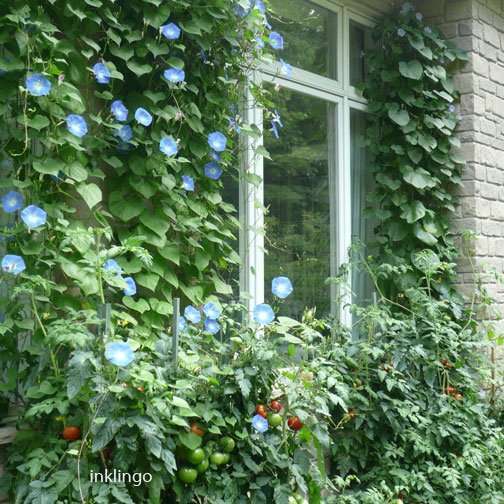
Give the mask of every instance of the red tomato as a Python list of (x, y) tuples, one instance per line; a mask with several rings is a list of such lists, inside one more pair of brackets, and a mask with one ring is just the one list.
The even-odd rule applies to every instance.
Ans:
[(65, 440), (70, 441), (74, 441), (80, 439), (81, 435), (81, 432), (79, 427), (75, 426), (66, 426), (63, 431), (62, 435)]
[(192, 423), (191, 426), (191, 431), (192, 433), (197, 435), (198, 436), (203, 437), (205, 433), (204, 429), (198, 424), (196, 423)]
[(265, 418), (267, 418), (267, 411), (265, 406), (263, 405), (257, 405), (255, 410), (257, 414)]
[(295, 431), (299, 431), (303, 426), (302, 422), (301, 421), (298, 416), (293, 416), (295, 417), (290, 417), (288, 420), (288, 427)]
[(283, 407), (281, 403), (279, 401), (273, 400), (270, 403), (270, 409), (278, 413), (279, 412), (281, 411)]

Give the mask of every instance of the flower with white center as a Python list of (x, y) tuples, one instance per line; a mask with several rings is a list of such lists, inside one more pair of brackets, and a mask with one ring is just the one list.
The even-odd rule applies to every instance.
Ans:
[(222, 312), (222, 311), (219, 306), (214, 303), (210, 302), (207, 302), (203, 307), (203, 312), (206, 316), (209, 319), (213, 319), (215, 320), (219, 318)]
[(206, 319), (204, 323), (204, 330), (205, 332), (213, 335), (217, 334), (220, 330), (220, 325), (216, 320), (212, 319)]
[(268, 430), (269, 426), (267, 419), (257, 414), (252, 419), (252, 426), (257, 432), (262, 434)]
[(176, 84), (184, 82), (185, 78), (185, 73), (183, 69), (180, 69), (172, 67), (172, 68), (165, 70), (163, 74), (164, 78), (169, 82), (173, 84)]
[(28, 92), (33, 96), (45, 96), (49, 94), (51, 90), (52, 86), (51, 82), (45, 77), (41, 74), (35, 73), (26, 77), (25, 82), (25, 86)]
[(199, 323), (201, 320), (201, 314), (199, 310), (193, 306), (191, 305), (190, 305), (185, 308), (184, 313), (184, 317), (189, 321), (195, 324)]
[(97, 82), (100, 84), (107, 84), (110, 82), (111, 76), (110, 70), (108, 68), (104, 63), (96, 63), (92, 68), (94, 74)]
[(6, 213), (11, 213), (15, 212), (20, 209), (21, 209), (24, 203), (24, 198), (22, 194), (16, 191), (10, 191), (1, 197), (1, 202), (3, 209)]
[(35, 205), (30, 205), (23, 209), (21, 213), (21, 218), (25, 224), (29, 229), (33, 229), (41, 226), (45, 224), (47, 219), (47, 214), (44, 210), (39, 207)]
[(144, 126), (150, 126), (153, 120), (153, 118), (151, 114), (145, 109), (141, 107), (140, 107), (136, 109), (135, 114), (135, 120), (140, 124)]
[(121, 367), (125, 367), (129, 365), (135, 358), (133, 350), (129, 344), (125, 342), (113, 342), (107, 344), (105, 350), (105, 358), (111, 363), (117, 366)]
[(218, 152), (222, 152), (226, 149), (227, 139), (225, 135), (220, 132), (216, 131), (209, 134), (207, 139), (209, 145), (214, 151)]
[(163, 137), (160, 142), (160, 151), (166, 155), (170, 157), (171, 157), (177, 154), (178, 150), (177, 142), (175, 141), (173, 137), (169, 136), (170, 137)]
[(118, 275), (122, 275), (123, 271), (119, 264), (113, 259), (108, 259), (104, 264), (103, 269), (108, 272)]
[(291, 282), (289, 278), (284, 276), (281, 276), (273, 278), (272, 283), (272, 292), (277, 298), (284, 299), (290, 295), (293, 291), (293, 287)]
[(182, 175), (182, 188), (187, 191), (191, 192), (195, 190), (195, 184), (194, 179), (190, 176), (186, 175)]
[(87, 124), (85, 120), (82, 116), (75, 114), (69, 114), (66, 118), (67, 130), (76, 137), (81, 138), (85, 136), (88, 132), (88, 128)]
[(128, 114), (128, 110), (124, 104), (121, 100), (116, 100), (112, 102), (111, 107), (111, 112), (117, 121), (122, 122), (127, 120)]
[(272, 48), (276, 50), (282, 50), (284, 47), (284, 40), (282, 36), (277, 32), (272, 31), (269, 35), (269, 43)]
[(122, 125), (121, 128), (116, 131), (116, 134), (123, 142), (128, 143), (133, 137), (133, 131), (130, 125)]
[(136, 284), (133, 278), (131, 277), (125, 277), (124, 280), (126, 284), (126, 286), (123, 291), (124, 296), (133, 296), (136, 294), (137, 290)]
[(181, 30), (179, 26), (172, 22), (168, 24), (161, 26), (160, 29), (161, 34), (167, 39), (170, 40), (175, 40), (179, 38), (181, 34)]
[(255, 306), (253, 314), (253, 318), (258, 324), (263, 325), (267, 325), (273, 322), (275, 315), (273, 310), (269, 304), (259, 304)]
[(221, 177), (222, 173), (222, 169), (220, 167), (217, 162), (213, 161), (208, 163), (204, 166), (204, 170), (205, 176), (213, 180), (217, 180)]
[(26, 265), (23, 258), (17, 255), (10, 255), (8, 254), (3, 257), (1, 264), (2, 269), (4, 272), (12, 274), (16, 276), (26, 269)]

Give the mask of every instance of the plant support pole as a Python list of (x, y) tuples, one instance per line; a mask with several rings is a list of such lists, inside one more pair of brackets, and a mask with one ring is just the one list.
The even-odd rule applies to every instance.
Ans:
[(179, 328), (180, 306), (180, 298), (173, 298), (173, 308), (172, 331), (172, 359), (175, 366), (177, 365), (178, 353)]

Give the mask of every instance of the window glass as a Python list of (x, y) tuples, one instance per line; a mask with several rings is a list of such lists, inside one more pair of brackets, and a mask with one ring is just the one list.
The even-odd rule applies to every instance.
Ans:
[[(366, 215), (365, 211), (367, 207), (367, 197), (373, 189), (373, 177), (365, 141), (367, 123), (366, 118), (366, 113), (351, 108), (351, 174), (352, 196), (352, 239), (354, 246), (360, 243), (361, 247), (354, 248), (354, 258), (365, 258), (370, 252), (373, 236), (373, 230), (376, 223), (372, 218)], [(353, 267), (352, 279), (353, 303), (361, 305), (372, 303), (374, 289), (370, 278), (364, 267)]]
[(365, 81), (367, 73), (366, 60), (366, 51), (370, 49), (371, 45), (371, 33), (370, 29), (351, 20), (350, 23), (350, 83), (352, 86), (356, 86)]
[(303, 0), (271, 0), (269, 21), (272, 26), (272, 30), (279, 32), (284, 38), (284, 50), (280, 52), (280, 57), (293, 66), (333, 79), (337, 79), (337, 15), (331, 11)]
[(266, 228), (265, 237), (265, 299), (271, 299), (271, 281), (275, 276), (284, 275), (290, 278), (295, 290), (289, 297), (289, 302), (282, 306), (281, 313), (291, 316), (299, 316), (305, 307), (316, 307), (318, 316), (328, 315), (330, 311), (330, 293), (325, 281), (330, 274), (330, 230), (328, 138), (329, 113), (334, 113), (333, 106), (324, 101), (282, 88), (275, 97), (283, 129), (277, 124), (279, 139), (268, 128), (270, 121), (265, 116), (264, 141), (272, 159), (264, 159), (264, 198), (266, 209), (265, 224)]

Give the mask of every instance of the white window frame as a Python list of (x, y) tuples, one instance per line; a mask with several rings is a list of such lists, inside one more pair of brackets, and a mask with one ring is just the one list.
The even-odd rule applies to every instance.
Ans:
[[(333, 160), (329, 157), (330, 227), (331, 256), (330, 261), (330, 276), (335, 277), (342, 266), (350, 261), (348, 252), (351, 245), (351, 158), (350, 115), (352, 109), (367, 111), (366, 101), (350, 83), (350, 21), (370, 28), (375, 24), (369, 8), (356, 6), (353, 1), (344, 4), (330, 0), (308, 0), (337, 14), (337, 80), (318, 75), (295, 67), (289, 77), (280, 76), (280, 64), (263, 63), (250, 77), (255, 84), (269, 83), (278, 84), (282, 87), (324, 100), (335, 105), (332, 121), (335, 125), (331, 132), (336, 133), (332, 146)], [(263, 183), (255, 185), (245, 180), (247, 172), (263, 179), (263, 158), (254, 151), (263, 144), (263, 137), (256, 139), (246, 138), (242, 147), (239, 210), (241, 227), (240, 236), (240, 254), (242, 261), (240, 272), (240, 287), (243, 300), (250, 313), (256, 304), (264, 302), (264, 264), (265, 260), (264, 237), (264, 196)], [(345, 325), (350, 326), (352, 319), (350, 307), (352, 301), (351, 278), (349, 273), (347, 284), (339, 287), (331, 283), (331, 314), (339, 319)], [(263, 110), (254, 104), (253, 98), (249, 92), (244, 100), (243, 119), (247, 124), (255, 124), (263, 131)]]

